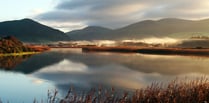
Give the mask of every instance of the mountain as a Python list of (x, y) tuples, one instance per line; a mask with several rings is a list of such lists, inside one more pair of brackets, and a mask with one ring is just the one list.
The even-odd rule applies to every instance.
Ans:
[[(195, 21), (191, 20), (187, 20), (174, 18), (164, 18), (166, 19), (154, 20), (147, 20), (132, 24), (125, 27), (114, 30), (112, 30), (107, 33), (99, 32), (96, 39), (102, 39), (100, 40), (109, 39), (119, 40), (124, 39), (138, 39), (150, 37), (166, 37), (183, 38), (188, 38), (192, 36), (199, 35), (204, 35), (208, 36), (209, 34), (209, 19)], [(85, 34), (86, 35), (78, 36), (80, 37), (84, 40), (95, 39), (91, 34), (86, 32), (86, 29), (82, 29), (84, 30), (78, 30)], [(71, 32), (67, 34), (72, 38), (77, 35), (82, 35), (75, 31), (71, 31)], [(74, 35), (71, 35), (72, 32), (74, 32)], [(95, 33), (97, 32), (95, 31), (94, 31)], [(78, 37), (76, 38), (79, 39)]]
[(23, 20), (18, 20), (10, 21), (0, 22), (0, 37), (2, 37), (6, 36), (11, 35), (15, 37), (24, 42), (42, 43), (48, 42), (55, 41), (69, 40), (69, 37), (64, 33), (60, 31), (49, 27), (41, 24), (37, 22), (30, 19), (21, 19)]
[(104, 38), (106, 38), (106, 35), (104, 34), (107, 34), (111, 32), (112, 32), (112, 30), (107, 28), (96, 26), (90, 26), (88, 27), (87, 27), (81, 30), (76, 30), (66, 33), (72, 40), (94, 40)]
[[(209, 19), (196, 21), (179, 19), (173, 18), (165, 18), (167, 19), (156, 20), (158, 21), (149, 20), (143, 21), (127, 26), (126, 27), (115, 30), (112, 34), (114, 37), (119, 37), (119, 35), (122, 39), (131, 38), (139, 38), (154, 37), (158, 37), (171, 36), (175, 37), (181, 35), (179, 33), (183, 34), (187, 36), (192, 36), (187, 33), (193, 33), (193, 34), (198, 32), (207, 33), (209, 32)], [(175, 36), (174, 35), (175, 33)]]

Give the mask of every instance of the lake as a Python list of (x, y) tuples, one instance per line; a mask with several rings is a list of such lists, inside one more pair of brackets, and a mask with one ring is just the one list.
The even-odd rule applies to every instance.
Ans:
[(166, 83), (176, 78), (181, 79), (193, 79), (197, 77), (208, 76), (209, 72), (208, 68), (209, 66), (209, 58), (207, 57), (188, 56), (168, 55), (148, 55), (136, 53), (115, 53), (101, 52), (103, 53), (96, 52), (86, 53), (81, 51), (81, 49), (53, 49), (50, 51), (39, 54), (26, 56), (6, 57), (0, 57), (0, 98), (3, 102), (18, 103), (31, 103), (35, 99), (41, 101), (47, 101), (47, 96), (48, 90), (52, 91), (56, 88), (59, 92), (59, 96), (64, 96), (72, 86), (77, 93), (81, 93), (97, 87), (102, 86), (107, 89), (113, 87), (120, 91), (133, 91), (137, 89), (143, 88), (149, 85), (153, 82), (161, 82)]

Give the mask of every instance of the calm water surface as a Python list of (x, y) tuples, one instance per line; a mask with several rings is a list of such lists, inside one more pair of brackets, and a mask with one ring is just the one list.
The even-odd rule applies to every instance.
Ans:
[(30, 56), (18, 57), (0, 57), (0, 97), (3, 102), (18, 103), (16, 102), (22, 103), (23, 102), (28, 103), (33, 101), (34, 99), (46, 101), (47, 99), (47, 91), (57, 89), (59, 92), (60, 96), (64, 95), (72, 85), (78, 93), (97, 87), (101, 85), (106, 88), (114, 87), (119, 90), (125, 90), (132, 91), (136, 89), (145, 87), (153, 82), (167, 82), (176, 78), (177, 77), (181, 79), (186, 77), (190, 79), (197, 77), (205, 76), (209, 76), (209, 57), (176, 56), (174, 55), (172, 56), (135, 54), (115, 53), (82, 53), (80, 49), (51, 49), (53, 50), (43, 53)]

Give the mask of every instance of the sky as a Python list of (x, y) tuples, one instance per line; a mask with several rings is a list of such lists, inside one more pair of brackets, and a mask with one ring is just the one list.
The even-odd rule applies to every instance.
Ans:
[(195, 20), (209, 18), (209, 0), (0, 0), (1, 7), (0, 12), (1, 12), (0, 21), (15, 20), (17, 19), (30, 18), (37, 21), (41, 23), (55, 28), (66, 32), (69, 31), (83, 28), (87, 26), (101, 26), (109, 28), (114, 29), (120, 28), (140, 21), (150, 19), (155, 20), (165, 18), (177, 18)]

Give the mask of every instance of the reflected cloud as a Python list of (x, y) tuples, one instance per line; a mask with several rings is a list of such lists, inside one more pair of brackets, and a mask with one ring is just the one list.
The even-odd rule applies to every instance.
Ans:
[[(107, 87), (111, 87), (112, 86), (116, 88), (128, 90), (132, 90), (147, 87), (145, 86), (149, 85), (154, 82), (161, 82), (166, 83), (171, 80), (175, 79), (177, 77), (181, 79), (179, 80), (186, 78), (184, 77), (193, 78), (200, 77), (204, 76), (204, 74), (198, 73), (190, 73), (175, 75), (165, 75), (157, 73), (145, 73), (133, 70), (129, 68), (120, 65), (114, 64), (110, 65), (108, 65), (95, 68), (87, 67), (86, 72), (72, 72), (70, 68), (69, 67), (69, 71), (66, 71), (67, 68), (63, 69), (60, 69), (60, 71), (56, 73), (52, 72), (47, 72), (41, 70), (35, 73), (31, 74), (32, 75), (39, 78), (47, 80), (53, 83), (62, 91), (66, 91), (68, 90), (70, 86), (74, 86), (76, 89), (81, 90), (87, 90), (90, 88), (97, 88), (97, 86), (102, 85)], [(69, 61), (68, 60), (65, 65), (71, 66), (73, 62)], [(44, 69), (44, 70), (48, 69), (50, 71), (51, 68), (47, 67), (42, 69)], [(78, 67), (74, 69), (78, 69), (82, 67), (82, 66)], [(73, 64), (74, 65), (78, 63)]]
[(23, 73), (16, 73), (9, 71), (0, 70), (0, 87), (1, 85), (0, 91), (1, 101), (2, 99), (3, 103), (8, 102), (8, 100), (12, 103), (22, 102), (29, 103), (34, 100), (34, 96), (37, 100), (40, 100), (44, 98), (47, 98), (47, 94), (46, 94), (49, 87), (54, 88), (55, 88), (53, 85), (47, 82), (45, 82), (41, 81), (41, 79), (22, 74)]
[(166, 58), (169, 59), (175, 59), (176, 57), (177, 56), (169, 55), (163, 55), (162, 57), (162, 55), (148, 54), (137, 54), (135, 55), (141, 56), (145, 58), (154, 59), (163, 59), (161, 58), (166, 59)]
[[(101, 85), (108, 87), (114, 86), (114, 87), (123, 89), (127, 89), (131, 90), (145, 87), (153, 82), (167, 82), (176, 78), (183, 78), (186, 76), (189, 78), (199, 77), (205, 75), (207, 76), (209, 73), (208, 66), (209, 58), (200, 58), (185, 56), (179, 56), (171, 55), (173, 56), (157, 55), (134, 54), (118, 53), (83, 53), (76, 49), (53, 49), (52, 51), (46, 52), (39, 54), (33, 56), (22, 63), (15, 68), (15, 70), (20, 72), (27, 73), (27, 75), (30, 79), (30, 83), (37, 86), (42, 85), (47, 83), (51, 83), (55, 86), (62, 91), (67, 91), (71, 85), (80, 90), (88, 90), (91, 88)], [(6, 76), (0, 75), (0, 80), (3, 80)], [(18, 72), (14, 72), (12, 77), (17, 76)]]
[(51, 65), (39, 70), (39, 71), (36, 72), (49, 73), (58, 73), (63, 72), (61, 73), (70, 72), (86, 72), (87, 70), (87, 66), (81, 63), (75, 63), (65, 59), (60, 62), (56, 64)]
[(64, 58), (74, 62), (79, 62), (84, 64), (93, 69), (93, 68), (114, 64), (120, 65), (139, 72), (150, 73), (158, 73), (164, 75), (176, 75), (192, 73), (196, 72), (197, 73), (205, 74), (205, 75), (209, 74), (208, 66), (209, 58), (195, 57), (189, 56), (167, 55), (168, 56), (162, 55), (152, 55), (136, 54), (132, 54), (112, 53), (84, 53), (82, 54), (70, 53)]
[[(86, 72), (72, 72), (70, 67), (66, 72), (67, 67), (66, 69), (60, 69), (60, 71), (55, 73), (56, 72), (45, 72), (46, 68), (47, 69), (50, 71), (51, 68), (47, 67), (42, 69), (45, 71), (43, 71), (41, 70), (37, 72), (32, 74), (33, 75), (42, 78), (40, 79), (45, 79), (51, 81), (55, 83), (55, 85), (68, 85), (70, 84), (75, 86), (79, 86), (83, 88), (89, 88), (97, 86), (101, 84), (101, 85), (116, 86), (114, 87), (127, 88), (132, 89), (137, 87), (141, 87), (145, 84), (140, 81), (136, 78), (143, 76), (143, 74), (141, 73), (136, 72), (121, 66), (117, 65), (108, 65), (110, 66), (105, 66), (95, 69), (97, 68), (91, 69), (93, 68), (88, 68)], [(68, 62), (68, 66), (69, 68), (72, 64), (72, 62)], [(82, 66), (77, 66), (77, 68), (74, 68), (79, 70)], [(78, 63), (73, 64), (74, 65)]]
[[(207, 57), (197, 57), (189, 56), (167, 55), (150, 55), (135, 53), (129, 54), (131, 53), (112, 53), (108, 52), (100, 53), (83, 53), (82, 54), (81, 49), (69, 49), (65, 48), (67, 49), (52, 49), (52, 51), (47, 52), (35, 55), (34, 55), (23, 62), (17, 65), (13, 70), (15, 71), (22, 72), (28, 74), (30, 74), (36, 72), (40, 70), (47, 72), (57, 72), (65, 70), (68, 71), (75, 72), (79, 72), (83, 71), (84, 72), (89, 71), (85, 69), (90, 69), (94, 70), (99, 69), (102, 67), (110, 65), (118, 65), (133, 70), (137, 72), (148, 73), (158, 73), (164, 75), (176, 75), (192, 73), (198, 73), (205, 74), (205, 75), (209, 74), (208, 66), (209, 58)], [(47, 67), (48, 69), (45, 68)]]
[(38, 84), (43, 84), (45, 82), (43, 80), (39, 79), (34, 79), (33, 78), (32, 83), (36, 84), (40, 85)]
[[(101, 85), (105, 88), (105, 87), (109, 88), (113, 86), (114, 87), (121, 90), (133, 90), (143, 88), (150, 84), (154, 82), (161, 82), (166, 83), (178, 77), (181, 81), (186, 77), (190, 79), (193, 79), (197, 77), (208, 76), (209, 72), (208, 67), (209, 58), (198, 58), (186, 56), (179, 56), (171, 55), (173, 56), (157, 55), (133, 54), (119, 53), (83, 53), (77, 49), (52, 49), (52, 51), (46, 52), (39, 54), (35, 55), (18, 65), (15, 70), (20, 71), (28, 75), (21, 74), (20, 72), (5, 72), (0, 71), (0, 81), (5, 89), (8, 85), (11, 89), (15, 85), (22, 86), (21, 90), (27, 87), (32, 93), (31, 87), (36, 86), (43, 86), (42, 92), (46, 93), (49, 88), (58, 89), (60, 93), (66, 94), (71, 85), (77, 90), (75, 91), (89, 90), (92, 88), (96, 88)], [(23, 84), (16, 84), (4, 80), (14, 81)]]

